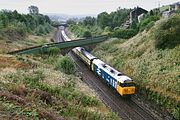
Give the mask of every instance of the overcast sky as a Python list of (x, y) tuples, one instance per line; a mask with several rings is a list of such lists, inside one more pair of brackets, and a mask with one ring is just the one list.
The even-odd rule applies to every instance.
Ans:
[(133, 8), (137, 6), (143, 7), (144, 8), (148, 10), (158, 7), (158, 3), (160, 3), (161, 6), (176, 2), (178, 2), (178, 0), (0, 0), (0, 9), (16, 10), (21, 13), (28, 13), (28, 9), (27, 11), (28, 6), (33, 5), (37, 6), (39, 9), (41, 14), (42, 13), (61, 13), (73, 15), (86, 14), (97, 14), (105, 11), (109, 12), (114, 11), (119, 7), (124, 8)]

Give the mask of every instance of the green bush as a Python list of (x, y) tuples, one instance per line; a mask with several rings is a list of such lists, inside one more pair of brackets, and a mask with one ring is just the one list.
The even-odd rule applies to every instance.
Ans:
[(86, 31), (83, 33), (83, 37), (87, 38), (92, 37), (92, 35), (90, 31)]
[(37, 27), (35, 31), (36, 35), (42, 35), (46, 34), (45, 28), (41, 25)]
[(44, 27), (46, 33), (48, 33), (52, 30), (52, 26), (50, 24), (46, 24)]
[(180, 44), (180, 23), (179, 25), (180, 21), (180, 15), (176, 14), (177, 15), (174, 15), (169, 18), (160, 24), (159, 28), (156, 29), (155, 34), (155, 47), (159, 49), (172, 48), (173, 48), (177, 45)]
[(139, 23), (139, 30), (142, 31), (145, 29), (146, 29), (146, 28), (150, 22), (151, 23), (153, 20), (154, 22), (160, 19), (160, 17), (158, 16), (147, 16), (149, 15), (145, 16), (143, 20)]
[(85, 106), (97, 106), (99, 103), (95, 98), (84, 95), (84, 97), (83, 95), (80, 99), (80, 102)]
[(115, 37), (124, 39), (128, 39), (132, 37), (137, 34), (137, 31), (133, 29), (126, 29), (118, 28), (120, 29), (116, 29), (113, 33), (112, 31), (109, 35), (111, 37)]
[(72, 60), (67, 56), (64, 57), (58, 60), (55, 64), (55, 70), (60, 70), (65, 73), (67, 74), (71, 74), (75, 72), (75, 66)]
[(14, 25), (16, 29), (16, 30), (23, 38), (25, 36), (27, 32), (27, 28), (25, 24), (21, 22), (17, 22), (19, 23), (14, 23)]

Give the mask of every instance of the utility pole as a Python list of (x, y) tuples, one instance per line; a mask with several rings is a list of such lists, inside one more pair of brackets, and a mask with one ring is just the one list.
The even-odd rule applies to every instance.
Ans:
[(158, 7), (160, 10), (160, 1), (158, 1)]

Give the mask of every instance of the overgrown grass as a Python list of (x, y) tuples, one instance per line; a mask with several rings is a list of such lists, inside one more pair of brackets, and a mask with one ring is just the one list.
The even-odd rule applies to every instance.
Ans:
[[(8, 83), (5, 83), (7, 87), (4, 87), (4, 91), (9, 91), (14, 94), (21, 96), (19, 97), (25, 101), (31, 100), (29, 102), (29, 104), (33, 106), (29, 108), (21, 104), (21, 106), (14, 104), (14, 99), (2, 98), (0, 101), (3, 108), (3, 110), (7, 111), (7, 113), (11, 112), (20, 118), (22, 118), (19, 116), (22, 116), (27, 119), (30, 118), (34, 119), (38, 119), (39, 117), (39, 109), (41, 109), (41, 107), (45, 108), (50, 111), (54, 114), (59, 115), (65, 118), (77, 119), (105, 119), (106, 117), (98, 112), (99, 111), (92, 112), (94, 111), (90, 111), (85, 107), (96, 107), (100, 105), (101, 103), (96, 99), (92, 97), (82, 94), (75, 90), (75, 83), (74, 79), (69, 79), (62, 87), (54, 86), (49, 85), (43, 82), (43, 80), (45, 76), (42, 69), (36, 69), (38, 70), (29, 71), (23, 72), (25, 71), (19, 71), (16, 73), (7, 74), (6, 77)], [(117, 116), (113, 114), (108, 114), (107, 117), (111, 117), (117, 120)]]
[[(109, 111), (96, 97), (91, 96), (85, 92), (82, 92), (76, 84), (80, 84), (80, 80), (76, 76), (72, 75), (68, 75), (63, 73), (59, 71), (54, 71), (53, 66), (54, 62), (58, 59), (63, 58), (63, 56), (53, 55), (44, 55), (36, 57), (30, 56), (24, 57), (26, 56), (19, 56), (8, 59), (8, 57), (3, 59), (0, 56), (1, 62), (8, 60), (5, 66), (0, 66), (1, 72), (0, 70), (0, 110), (1, 114), (0, 119), (52, 119), (52, 120), (59, 119), (90, 119), (101, 120), (112, 118), (112, 120), (118, 119), (118, 115), (114, 113)], [(16, 69), (16, 65), (8, 65), (12, 63), (16, 64), (19, 63), (14, 60), (21, 62), (32, 65), (36, 65), (33, 67), (28, 67), (28, 65), (22, 67), (21, 65)], [(85, 88), (88, 92), (91, 91), (89, 88)], [(32, 62), (27, 62), (26, 58), (30, 58), (27, 60)], [(27, 66), (26, 70), (23, 68)], [(6, 68), (2, 70), (1, 68)], [(83, 89), (85, 87), (82, 85)]]
[(168, 19), (162, 22), (159, 28), (158, 27), (155, 33), (155, 41), (156, 39), (155, 44), (156, 48), (163, 49), (169, 48), (173, 48), (178, 45), (180, 44), (180, 33), (179, 35), (180, 27), (180, 15), (178, 14), (176, 14), (172, 16)]
[(59, 54), (60, 54), (60, 52), (59, 48), (55, 47), (52, 47), (48, 48), (48, 54), (51, 56), (55, 56)]
[(99, 45), (94, 49), (93, 54), (111, 65), (115, 68), (131, 77), (135, 81), (137, 85), (137, 91), (143, 95), (147, 97), (147, 99), (153, 100), (156, 103), (167, 110), (177, 119), (179, 118), (180, 95), (180, 85), (179, 81), (180, 77), (180, 63), (179, 59), (180, 53), (180, 47), (178, 43), (174, 48), (162, 50), (163, 49), (155, 49), (154, 40), (155, 42), (154, 32), (156, 32), (155, 27), (158, 28), (160, 24), (157, 24), (153, 27), (149, 29), (151, 30), (147, 32), (145, 31), (130, 39), (126, 41), (121, 40), (117, 40), (110, 42), (106, 42)]

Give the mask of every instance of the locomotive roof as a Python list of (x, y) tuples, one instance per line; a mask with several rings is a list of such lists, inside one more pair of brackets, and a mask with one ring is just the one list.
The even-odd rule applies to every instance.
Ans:
[(94, 59), (96, 60), (93, 60), (93, 64), (94, 62), (97, 66), (98, 64), (98, 67), (102, 69), (114, 78), (121, 83), (124, 83), (126, 81), (132, 81), (132, 79), (120, 72), (108, 65), (102, 61), (98, 59)]
[(97, 58), (88, 52), (82, 47), (77, 47), (75, 48), (79, 51), (86, 57), (90, 60), (95, 59), (93, 58)]

